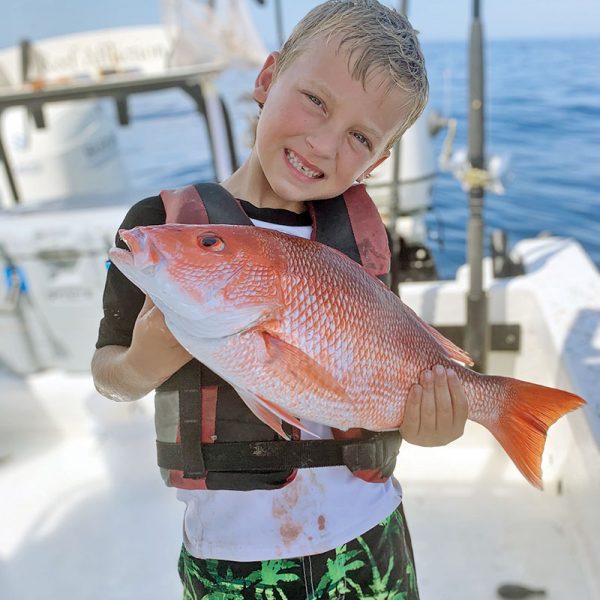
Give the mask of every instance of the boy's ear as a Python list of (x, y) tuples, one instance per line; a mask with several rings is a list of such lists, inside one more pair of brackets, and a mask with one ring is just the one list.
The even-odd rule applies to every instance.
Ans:
[(279, 52), (271, 52), (267, 57), (263, 66), (259, 72), (255, 82), (255, 87), (253, 93), (253, 97), (259, 104), (264, 104), (268, 94), (268, 91), (273, 81), (273, 77), (276, 64), (279, 57)]
[(375, 162), (364, 171), (360, 178), (361, 180), (369, 176), (371, 172), (387, 159), (390, 155), (390, 151), (386, 150)]

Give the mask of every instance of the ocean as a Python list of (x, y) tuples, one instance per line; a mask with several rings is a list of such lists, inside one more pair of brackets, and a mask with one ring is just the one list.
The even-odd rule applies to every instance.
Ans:
[[(510, 244), (542, 232), (575, 238), (582, 244), (596, 265), (600, 265), (600, 114), (600, 43), (599, 39), (524, 40), (487, 41), (485, 49), (486, 81), (486, 148), (488, 155), (502, 155), (510, 158), (505, 195), (485, 194), (485, 219), (487, 232), (500, 228), (507, 232)], [(134, 96), (130, 101), (131, 125), (117, 129), (120, 148), (133, 188), (157, 190), (213, 177), (203, 124), (189, 98), (180, 92), (171, 91)], [(446, 117), (453, 117), (459, 122), (454, 148), (465, 148), (467, 139), (468, 43), (466, 34), (464, 41), (423, 43), (431, 86), (430, 107)], [(457, 267), (465, 261), (468, 196), (449, 173), (440, 172), (435, 183), (432, 208), (427, 217), (431, 245), (441, 276), (452, 277)], [(221, 77), (220, 86), (234, 116), (235, 137), (241, 158), (247, 153), (248, 121), (255, 112), (255, 104), (243, 98), (251, 91), (255, 70), (228, 72)], [(14, 8), (12, 29), (0, 34), (0, 47), (18, 41), (12, 36), (18, 28), (35, 26), (25, 21), (26, 12)], [(273, 39), (273, 24), (259, 22), (257, 26), (266, 39)], [(154, 21), (159, 12), (144, 3), (145, 15), (141, 22)], [(445, 134), (442, 130), (435, 140), (436, 150), (440, 150)], [(68, 29), (77, 30), (77, 18), (71, 14)], [(132, 10), (120, 19), (133, 21), (136, 13)], [(90, 29), (87, 20), (81, 29)]]
[[(582, 244), (596, 265), (600, 265), (600, 170), (597, 165), (600, 155), (600, 39), (583, 40), (533, 41), (495, 41), (486, 44), (486, 154), (508, 155), (511, 161), (505, 195), (485, 194), (485, 219), (487, 232), (499, 228), (508, 232), (510, 243), (545, 232), (574, 238)], [(432, 87), (431, 105), (443, 107), (458, 120), (457, 146), (467, 146), (467, 46), (461, 43), (425, 45), (425, 50)], [(443, 275), (450, 276), (465, 259), (465, 224), (468, 217), (468, 200), (457, 181), (447, 173), (441, 173), (437, 179), (433, 197), (433, 208), (429, 219), (430, 231), (435, 232), (439, 220), (441, 245), (434, 243), (433, 248)]]

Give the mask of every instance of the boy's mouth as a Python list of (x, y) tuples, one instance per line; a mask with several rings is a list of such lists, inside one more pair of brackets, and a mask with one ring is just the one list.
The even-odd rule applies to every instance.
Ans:
[(299, 156), (292, 151), (286, 148), (285, 152), (288, 163), (295, 169), (299, 172), (308, 177), (314, 179), (319, 179), (324, 177), (324, 173), (311, 165), (307, 165)]

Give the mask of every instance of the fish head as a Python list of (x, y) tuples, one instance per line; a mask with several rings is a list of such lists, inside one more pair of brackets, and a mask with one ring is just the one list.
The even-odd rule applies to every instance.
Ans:
[[(218, 328), (219, 318), (225, 313), (251, 314), (274, 317), (273, 313), (281, 302), (280, 276), (285, 267), (282, 253), (277, 250), (277, 241), (264, 236), (264, 230), (249, 226), (223, 225), (195, 225), (165, 224), (167, 225), (139, 227), (118, 232), (128, 249), (112, 248), (109, 253), (110, 259), (124, 275), (150, 296), (166, 317), (188, 320), (203, 320), (212, 332)], [(238, 324), (242, 329), (252, 324)], [(252, 310), (259, 306), (263, 307), (262, 311)]]

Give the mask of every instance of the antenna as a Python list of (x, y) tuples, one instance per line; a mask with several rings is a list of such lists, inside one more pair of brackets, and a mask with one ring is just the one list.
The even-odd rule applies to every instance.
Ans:
[(280, 49), (282, 47), (285, 40), (283, 20), (283, 13), (282, 9), (281, 0), (275, 0), (275, 10), (278, 44)]

